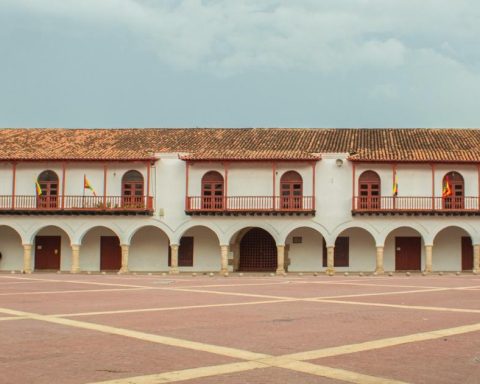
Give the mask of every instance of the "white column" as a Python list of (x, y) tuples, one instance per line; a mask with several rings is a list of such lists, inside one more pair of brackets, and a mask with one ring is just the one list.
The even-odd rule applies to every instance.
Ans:
[(179, 245), (177, 244), (170, 244), (171, 254), (171, 260), (169, 273), (172, 274), (177, 274), (179, 273), (178, 264), (178, 255)]
[(26, 273), (31, 273), (32, 271), (32, 266), (31, 268), (32, 262), (32, 244), (23, 244), (23, 251), (24, 249), (23, 256), (23, 272)]
[(335, 273), (334, 264), (334, 246), (327, 246), (327, 267), (326, 272), (327, 274), (334, 273)]
[(285, 260), (285, 245), (277, 245), (277, 268), (276, 273), (279, 274), (284, 274), (285, 272), (284, 262)]
[(474, 272), (480, 273), (480, 244), (475, 244), (474, 247), (473, 269)]
[(71, 245), (72, 251), (72, 256), (71, 269), (71, 273), (79, 273), (80, 271), (80, 245), (74, 244)]
[(125, 244), (122, 244), (121, 247), (121, 268), (119, 272), (122, 273), (128, 273), (129, 269), (128, 268), (129, 248), (129, 245)]
[(378, 274), (383, 274), (384, 272), (384, 247), (382, 246), (377, 246), (376, 249), (376, 267), (375, 272)]
[(227, 245), (220, 245), (221, 253), (221, 274), (228, 273), (228, 258), (229, 246)]
[(430, 273), (432, 272), (432, 263), (433, 257), (432, 259), (433, 251), (433, 245), (425, 245), (425, 272)]

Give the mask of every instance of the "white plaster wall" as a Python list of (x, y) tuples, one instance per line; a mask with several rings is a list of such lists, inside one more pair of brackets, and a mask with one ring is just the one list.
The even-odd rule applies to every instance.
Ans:
[[(400, 228), (391, 232), (387, 238), (385, 242), (384, 249), (384, 267), (385, 271), (395, 271), (395, 237), (407, 236), (410, 237), (420, 237), (419, 233), (413, 229), (409, 228)], [(423, 237), (421, 243), (421, 270), (425, 270), (425, 245)]]
[(134, 236), (131, 242), (129, 252), (129, 271), (168, 271), (168, 255), (169, 241), (167, 236), (162, 231), (157, 228), (151, 227), (147, 227), (139, 230)]
[(462, 258), (461, 249), (461, 241), (462, 236), (469, 236), (463, 229), (452, 227), (442, 230), (436, 237), (434, 241), (432, 260), (432, 269), (435, 271), (461, 271), (461, 262)]
[[(67, 234), (61, 229), (57, 227), (52, 226), (48, 226), (40, 230), (37, 234), (37, 236), (61, 236), (61, 246), (60, 271), (70, 271), (71, 267), (71, 245), (70, 240)], [(32, 250), (32, 265), (35, 269), (35, 253), (36, 243)]]
[[(299, 228), (290, 233), (287, 238), (286, 244), (289, 248), (288, 253), (288, 257), (290, 261), (290, 265), (288, 267), (288, 271), (293, 272), (316, 271), (320, 271), (324, 269), (322, 265), (323, 243), (323, 236), (314, 230), (309, 228)], [(293, 236), (298, 237), (298, 236), (302, 237), (302, 243), (293, 244)]]
[(184, 235), (185, 237), (194, 236), (193, 255), (193, 267), (179, 267), (179, 271), (216, 271), (220, 270), (221, 264), (221, 257), (219, 241), (214, 233), (206, 227), (195, 227), (188, 230)]
[(114, 232), (109, 229), (105, 227), (95, 227), (88, 231), (84, 237), (81, 244), (80, 253), (80, 271), (100, 271), (100, 236), (116, 236)]
[[(11, 163), (5, 162), (0, 162), (0, 181), (1, 179), (0, 188), (0, 196), (11, 195), (12, 193), (13, 171), (13, 166)], [(1, 199), (0, 202), (1, 204)]]
[(13, 270), (23, 270), (23, 250), (20, 237), (13, 229), (4, 226), (0, 226), (0, 253), (2, 254), (2, 258), (0, 260), (0, 270), (4, 271)]
[(374, 271), (376, 266), (376, 246), (373, 237), (366, 231), (360, 228), (352, 228), (342, 232), (339, 237), (349, 237), (349, 267), (335, 267), (339, 271), (364, 271), (362, 272)]

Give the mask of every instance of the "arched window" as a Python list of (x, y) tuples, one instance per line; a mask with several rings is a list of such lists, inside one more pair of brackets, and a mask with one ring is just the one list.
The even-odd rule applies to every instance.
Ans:
[(457, 172), (453, 171), (446, 174), (443, 179), (442, 185), (443, 209), (464, 209), (464, 180), (462, 175)]
[(139, 172), (135, 170), (132, 170), (125, 173), (122, 179), (122, 206), (129, 208), (144, 208), (144, 182), (143, 175)]
[(213, 210), (222, 210), (224, 206), (224, 181), (223, 177), (219, 172), (213, 171), (208, 171), (202, 178), (202, 194), (201, 198), (202, 204), (202, 209)]
[(280, 182), (281, 205), (281, 209), (302, 209), (303, 203), (303, 181), (301, 176), (298, 172), (294, 171), (288, 171), (282, 175)]
[[(50, 170), (46, 170), (41, 173), (38, 177), (37, 182), (37, 207), (45, 209), (58, 208), (58, 196), (59, 192), (58, 190), (59, 184), (58, 177), (56, 173)], [(38, 191), (38, 185), (41, 188)]]
[(359, 193), (359, 209), (380, 209), (381, 189), (381, 183), (379, 175), (375, 172), (370, 170), (362, 173), (359, 178), (358, 195)]

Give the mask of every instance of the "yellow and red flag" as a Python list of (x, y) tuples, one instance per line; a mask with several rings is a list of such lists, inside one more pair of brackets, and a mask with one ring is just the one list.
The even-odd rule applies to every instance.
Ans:
[(42, 194), (42, 190), (40, 185), (37, 179), (35, 182), (35, 185), (37, 196), (41, 196)]
[(86, 177), (85, 173), (84, 176), (84, 189), (87, 189), (91, 190), (94, 196), (97, 196), (95, 191)]
[(446, 177), (444, 181), (444, 184), (442, 190), (442, 197), (447, 197), (452, 196), (452, 187), (451, 185), (448, 177)]

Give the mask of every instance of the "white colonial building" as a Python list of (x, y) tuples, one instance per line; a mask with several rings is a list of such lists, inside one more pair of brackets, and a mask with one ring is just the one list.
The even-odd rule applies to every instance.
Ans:
[(30, 272), (36, 270), (149, 272), (266, 271), (279, 273), (297, 271), (422, 271), (480, 271), (480, 130), (378, 129), (131, 129), (120, 130), (36, 129), (0, 129), (0, 270)]

